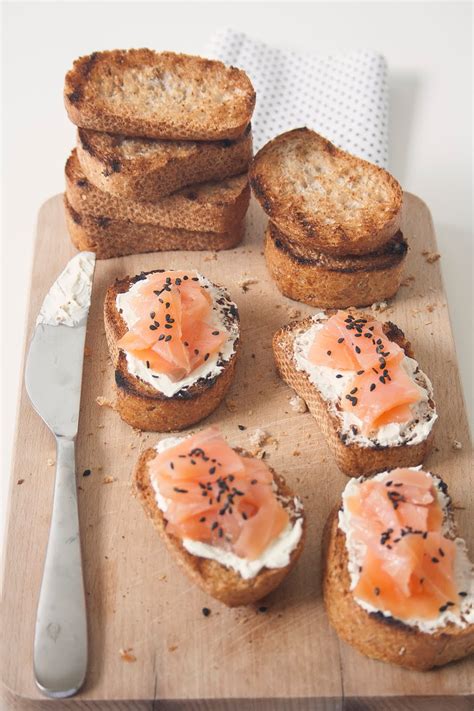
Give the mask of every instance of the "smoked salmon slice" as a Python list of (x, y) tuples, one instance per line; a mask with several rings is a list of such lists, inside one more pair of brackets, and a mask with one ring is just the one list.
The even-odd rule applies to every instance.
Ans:
[(458, 608), (460, 599), (455, 583), (454, 566), (456, 547), (453, 541), (444, 536), (442, 530), (443, 512), (436, 493), (433, 477), (422, 470), (396, 469), (379, 477), (360, 482), (357, 487), (357, 494), (347, 498), (345, 505), (350, 516), (351, 535), (356, 545), (362, 545), (365, 552), (359, 576), (353, 592), (355, 597), (401, 620), (421, 619), (432, 620), (449, 607)]
[(118, 342), (118, 346), (144, 362), (154, 371), (165, 374), (173, 380), (180, 380), (208, 360), (210, 356), (219, 352), (229, 335), (226, 329), (222, 326), (217, 327), (212, 324), (212, 298), (205, 286), (201, 284), (196, 272), (174, 271), (165, 271), (149, 274), (130, 298), (130, 305), (136, 317), (129, 329)]
[(289, 524), (289, 516), (273, 491), (273, 475), (264, 462), (240, 455), (225, 442), (217, 428), (211, 427), (178, 443), (155, 456), (150, 462), (150, 477), (167, 504), (164, 515), (167, 520), (167, 531), (180, 538), (190, 538), (228, 550), (245, 559), (256, 560)]
[(328, 367), (336, 371), (351, 371), (353, 375), (341, 397), (341, 409), (357, 416), (362, 423), (361, 430), (366, 435), (386, 424), (408, 422), (412, 416), (412, 407), (425, 397), (425, 393), (409, 375), (403, 366), (404, 352), (397, 344), (389, 340), (384, 333), (382, 324), (378, 320), (361, 317), (357, 318), (345, 311), (338, 311), (335, 315), (330, 317), (316, 333), (308, 354), (309, 360), (315, 365)]

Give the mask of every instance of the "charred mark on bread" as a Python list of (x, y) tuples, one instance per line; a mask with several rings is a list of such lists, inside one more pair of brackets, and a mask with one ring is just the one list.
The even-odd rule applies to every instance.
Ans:
[(99, 57), (99, 52), (94, 52), (86, 58), (84, 58), (79, 68), (80, 72), (84, 78), (88, 77), (94, 65), (97, 61)]
[(77, 104), (81, 101), (82, 97), (82, 94), (79, 89), (75, 89), (75, 90), (67, 95), (68, 100), (73, 104)]
[(95, 219), (95, 220), (99, 228), (105, 229), (109, 226), (111, 222), (111, 218), (109, 218), (104, 216), (100, 216), (96, 218)]
[(408, 246), (401, 231), (397, 232), (395, 236), (388, 242), (384, 249), (365, 255), (349, 255), (343, 256), (329, 255), (317, 250), (313, 251), (306, 247), (302, 250), (282, 233), (275, 225), (269, 224), (269, 236), (277, 250), (283, 253), (296, 264), (323, 268), (328, 271), (350, 274), (362, 271), (367, 272), (389, 268), (399, 263), (405, 256), (408, 250)]

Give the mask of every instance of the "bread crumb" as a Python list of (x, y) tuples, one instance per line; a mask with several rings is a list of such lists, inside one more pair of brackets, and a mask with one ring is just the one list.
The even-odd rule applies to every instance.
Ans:
[(226, 408), (227, 408), (229, 412), (234, 412), (238, 409), (237, 408), (236, 402), (228, 398), (226, 398), (225, 401)]
[(249, 289), (248, 287), (253, 284), (254, 284), (258, 283), (258, 279), (252, 278), (244, 278), (246, 279), (242, 279), (238, 282), (238, 286), (240, 286), (243, 292), (246, 293)]
[(260, 447), (265, 444), (271, 440), (271, 435), (267, 432), (260, 428), (258, 428), (249, 435), (249, 442), (252, 446), (256, 447)]
[(401, 657), (402, 656), (405, 654), (406, 650), (406, 648), (405, 647), (401, 647), (398, 653)]
[(168, 651), (171, 652), (173, 652), (177, 650), (178, 649), (178, 645), (174, 644), (176, 645), (171, 645), (168, 647)]
[(301, 452), (298, 450), (294, 450), (292, 454), (292, 456), (295, 456), (296, 457), (301, 455)]
[(452, 445), (452, 449), (455, 450), (461, 450), (462, 448), (462, 444), (460, 441), (454, 440), (453, 439)]
[(104, 477), (102, 483), (104, 484), (108, 484), (112, 483), (116, 481), (116, 478), (112, 476), (109, 475)]
[(385, 311), (388, 307), (388, 306), (387, 302), (383, 301), (379, 302), (376, 302), (372, 304), (370, 308), (374, 312), (381, 312)]
[(217, 253), (215, 252), (210, 253), (212, 254), (206, 255), (203, 260), (203, 261), (207, 262), (217, 260)]
[(427, 309), (428, 312), (431, 313), (435, 310), (436, 306), (435, 304), (428, 304)]
[(107, 398), (103, 396), (97, 396), (96, 398), (96, 402), (100, 407), (105, 406), (105, 407), (109, 407), (114, 410), (114, 406), (112, 401)]
[(47, 461), (47, 466), (49, 466), (51, 467), (55, 465), (56, 461), (54, 458), (48, 458)]
[(85, 346), (84, 351), (84, 356), (86, 357), (90, 357), (92, 353), (92, 350), (87, 346)]
[(307, 412), (307, 406), (305, 401), (299, 396), (295, 394), (294, 396), (289, 396), (289, 402), (290, 406), (294, 412), (303, 413)]
[(133, 652), (133, 648), (123, 649), (123, 648), (118, 651), (123, 662), (124, 661), (130, 663), (136, 662), (137, 660), (136, 656), (131, 652)]
[(19, 485), (23, 484), (25, 480), (23, 479), (18, 479), (17, 484), (18, 485)]
[(164, 581), (167, 582), (167, 576), (168, 575), (164, 574), (160, 576), (159, 576), (158, 580), (160, 581)]
[(409, 284), (415, 281), (415, 277), (412, 275), (408, 275), (400, 282), (401, 286), (409, 286)]
[(289, 308), (288, 306), (288, 315), (290, 319), (296, 319), (300, 317), (301, 316), (301, 312), (300, 310), (295, 308), (295, 307), (290, 306)]
[(437, 252), (435, 252), (423, 251), (422, 254), (425, 258), (426, 262), (430, 263), (430, 264), (435, 262), (441, 258), (441, 254)]

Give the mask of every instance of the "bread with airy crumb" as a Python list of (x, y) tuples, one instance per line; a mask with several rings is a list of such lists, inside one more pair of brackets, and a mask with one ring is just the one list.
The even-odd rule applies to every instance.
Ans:
[(137, 224), (128, 219), (118, 220), (103, 216), (95, 216), (77, 212), (69, 203), (65, 195), (65, 211), (66, 225), (73, 244), (80, 250), (93, 251), (99, 260), (139, 253), (180, 250), (195, 251), (232, 249), (241, 242), (245, 229), (243, 220), (224, 232), (194, 231), (151, 224)]
[(95, 187), (85, 176), (78, 161), (76, 150), (73, 150), (65, 165), (66, 193), (68, 202), (75, 211), (96, 217), (104, 217), (115, 220), (125, 221), (129, 220), (136, 224), (159, 225), (166, 228), (204, 232), (216, 232), (221, 233), (232, 230), (242, 222), (248, 208), (250, 192), (246, 173), (218, 182), (209, 182), (190, 186), (157, 201), (146, 202), (116, 197)]
[(400, 231), (379, 252), (368, 255), (342, 256), (326, 254), (289, 240), (275, 225), (269, 222), (265, 236), (265, 257), (268, 270), (282, 294), (292, 299), (314, 306), (325, 308), (345, 308), (351, 306), (365, 306), (392, 298), (397, 292), (401, 282), (408, 247)]
[(314, 249), (336, 255), (369, 254), (380, 250), (400, 229), (401, 213), (403, 195), (400, 185), (387, 171), (337, 148), (326, 139), (308, 128), (299, 128), (282, 134), (268, 143), (255, 155), (250, 170), (250, 181), (253, 192), (264, 210), (281, 231), (291, 239)]
[[(292, 323), (277, 331), (273, 338), (273, 352), (278, 372), (282, 378), (305, 402), (323, 434), (340, 470), (348, 476), (366, 475), (398, 467), (416, 466), (422, 463), (431, 449), (433, 438), (433, 428), (428, 437), (419, 443), (410, 445), (406, 443), (394, 446), (382, 446), (368, 447), (352, 442), (346, 442), (341, 429), (341, 424), (338, 418), (329, 408), (327, 403), (313, 384), (304, 370), (298, 370), (294, 355), (294, 342), (297, 335), (310, 327), (313, 322), (310, 316), (301, 321)], [(403, 332), (394, 323), (386, 322), (382, 327), (388, 340), (397, 343), (409, 357), (414, 357), (412, 349)], [(431, 399), (429, 403), (431, 409), (436, 408), (434, 403)]]
[(226, 66), (222, 62), (189, 55), (154, 51), (147, 49), (129, 49), (97, 52), (78, 58), (65, 78), (64, 99), (67, 112), (72, 122), (81, 127), (126, 135), (175, 140), (216, 140), (237, 138), (249, 123), (255, 104), (255, 92), (247, 75), (240, 69)]
[(432, 633), (426, 633), (393, 618), (375, 613), (369, 613), (356, 602), (350, 589), (350, 578), (345, 533), (338, 527), (338, 507), (328, 517), (323, 536), (323, 593), (326, 610), (330, 621), (340, 638), (368, 657), (418, 671), (426, 671), (464, 657), (474, 652), (474, 624), (463, 628), (450, 623)]
[(142, 201), (156, 201), (186, 186), (211, 181), (218, 181), (247, 172), (253, 153), (251, 128), (249, 124), (243, 134), (235, 140), (229, 140), (198, 142), (194, 141), (169, 141), (129, 137), (82, 129), (77, 133), (77, 154), (82, 169), (87, 179), (100, 190), (122, 198)]
[[(116, 396), (114, 407), (122, 419), (134, 428), (147, 431), (170, 432), (184, 429), (204, 419), (220, 405), (232, 382), (240, 349), (240, 339), (236, 340), (233, 352), (218, 375), (207, 378), (201, 378), (190, 386), (169, 397), (149, 384), (129, 372), (125, 352), (118, 347), (117, 343), (127, 331), (126, 323), (117, 309), (116, 300), (118, 294), (128, 291), (134, 283), (144, 278), (146, 273), (134, 277), (118, 280), (107, 289), (104, 306), (105, 333), (112, 362), (115, 369), (115, 384)], [(234, 306), (227, 311), (227, 323), (238, 321), (240, 316)]]
[[(132, 491), (141, 503), (145, 511), (173, 556), (189, 578), (207, 593), (230, 607), (249, 605), (256, 602), (277, 588), (294, 567), (303, 550), (305, 530), (303, 518), (303, 533), (296, 548), (291, 552), (289, 564), (282, 568), (271, 569), (263, 568), (254, 578), (244, 579), (236, 572), (213, 560), (192, 555), (184, 547), (180, 539), (166, 531), (167, 522), (156, 503), (155, 493), (151, 484), (148, 469), (148, 462), (156, 456), (155, 449), (147, 449), (140, 457), (133, 474)], [(293, 520), (296, 516), (294, 495), (283, 478), (272, 471), (278, 494), (285, 499), (285, 506)]]

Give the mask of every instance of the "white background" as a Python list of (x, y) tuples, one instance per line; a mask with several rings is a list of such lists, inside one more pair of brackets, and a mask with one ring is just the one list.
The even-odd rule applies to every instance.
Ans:
[(145, 47), (200, 53), (217, 27), (229, 26), (275, 46), (319, 53), (349, 49), (372, 48), (386, 55), (390, 72), (391, 125), (390, 168), (406, 190), (416, 193), (429, 204), (435, 222), (466, 400), (472, 413), (472, 135), (472, 73), (471, 56), (472, 8), (469, 2), (415, 3), (411, 2), (251, 3), (111, 3), (26, 3), (3, 3), (3, 48), (2, 275), (1, 285), (2, 301), (2, 470), (0, 480), (0, 524), (4, 513), (24, 336), (24, 322), (36, 215), (42, 202), (63, 189), (63, 166), (74, 141), (74, 129), (66, 117), (62, 101), (63, 76), (77, 56), (103, 48)]

